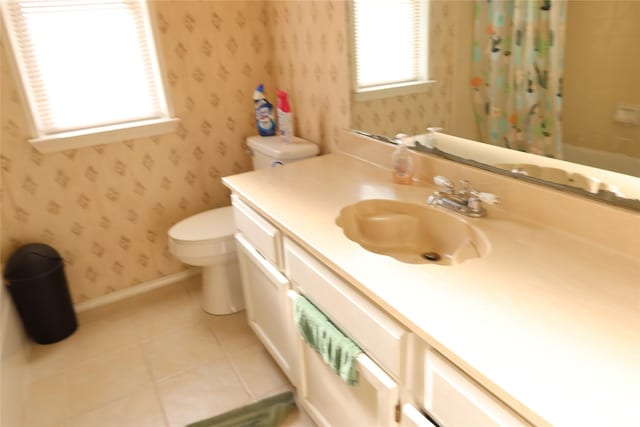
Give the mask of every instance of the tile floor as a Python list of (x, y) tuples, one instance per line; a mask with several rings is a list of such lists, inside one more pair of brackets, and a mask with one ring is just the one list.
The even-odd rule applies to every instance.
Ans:
[[(210, 316), (199, 308), (199, 275), (187, 280), (134, 298), (78, 314), (80, 327), (71, 337), (51, 345), (33, 345), (30, 360), (30, 382), (23, 414), (24, 426), (34, 427), (57, 426), (82, 427), (139, 427), (182, 426), (290, 389), (291, 385), (248, 326), (244, 312), (226, 316)], [(314, 425), (305, 414), (299, 411), (287, 418), (286, 427)]]

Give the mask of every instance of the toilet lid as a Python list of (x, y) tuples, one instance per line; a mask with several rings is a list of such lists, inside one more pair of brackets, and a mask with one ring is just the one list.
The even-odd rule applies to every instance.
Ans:
[(189, 217), (177, 223), (171, 227), (168, 233), (171, 239), (189, 242), (190, 241), (200, 241), (227, 238), (231, 238), (235, 231), (235, 225), (233, 217), (232, 207), (228, 206), (207, 211)]

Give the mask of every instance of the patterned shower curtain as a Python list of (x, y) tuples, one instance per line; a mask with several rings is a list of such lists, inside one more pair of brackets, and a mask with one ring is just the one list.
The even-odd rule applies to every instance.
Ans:
[(476, 0), (474, 15), (473, 74), (472, 81), (476, 121), (483, 141), (496, 145), (562, 159), (561, 113), (564, 36), (567, 0)]

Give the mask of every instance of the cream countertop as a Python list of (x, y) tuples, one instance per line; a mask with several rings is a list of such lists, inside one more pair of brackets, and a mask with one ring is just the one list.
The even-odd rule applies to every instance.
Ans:
[(485, 233), (491, 243), (490, 255), (455, 266), (410, 265), (365, 250), (345, 237), (334, 221), (343, 207), (364, 199), (395, 199), (423, 203), (434, 188), (423, 183), (407, 186), (392, 184), (387, 170), (343, 154), (335, 153), (273, 169), (261, 170), (224, 178), (224, 183), (277, 226), (403, 323), (534, 424), (565, 426), (587, 425), (640, 426), (640, 412), (637, 408), (640, 392), (640, 261), (568, 234), (511, 216), (499, 207), (489, 207), (489, 217), (469, 221)]

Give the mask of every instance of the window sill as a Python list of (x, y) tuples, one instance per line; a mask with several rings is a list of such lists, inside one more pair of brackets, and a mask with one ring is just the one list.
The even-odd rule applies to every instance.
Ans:
[(427, 80), (429, 81), (414, 82), (375, 87), (368, 89), (361, 89), (353, 94), (353, 100), (359, 102), (405, 95), (409, 95), (419, 93), (426, 92), (428, 88), (436, 82), (435, 80)]
[(74, 131), (48, 135), (43, 137), (28, 140), (36, 150), (43, 153), (47, 153), (60, 151), (115, 142), (120, 142), (124, 140), (141, 138), (171, 133), (175, 131), (180, 119), (176, 118), (164, 118), (158, 119), (138, 121), (130, 123), (99, 127), (85, 130)]

